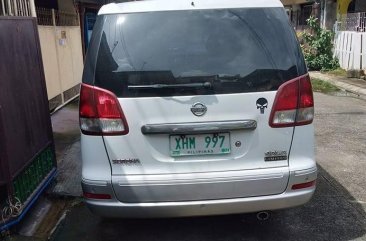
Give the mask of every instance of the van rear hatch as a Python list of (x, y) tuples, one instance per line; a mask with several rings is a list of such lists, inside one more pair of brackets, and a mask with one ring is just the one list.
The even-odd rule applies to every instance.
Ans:
[[(266, 195), (280, 193), (286, 189), (288, 178), (288, 159), (294, 127), (273, 128), (269, 125), (272, 107), (278, 90), (280, 86), (307, 73), (299, 45), (283, 8), (248, 8), (237, 9), (193, 10), (118, 14), (99, 16), (94, 30), (91, 50), (88, 54), (83, 81), (84, 87), (99, 88), (109, 91), (117, 97), (124, 116), (125, 135), (103, 135), (106, 150), (110, 159), (113, 183), (117, 194), (122, 201), (166, 201), (187, 199), (192, 200)], [(192, 180), (201, 180), (202, 184), (216, 176), (213, 186), (217, 189), (217, 193), (200, 191), (210, 186), (199, 185), (196, 194), (183, 197), (177, 194), (191, 192)], [(152, 195), (153, 191), (142, 183), (149, 183), (161, 192), (173, 195)], [(237, 178), (241, 183), (234, 188), (230, 183)], [(134, 195), (123, 195), (130, 191), (140, 198), (127, 198)]]

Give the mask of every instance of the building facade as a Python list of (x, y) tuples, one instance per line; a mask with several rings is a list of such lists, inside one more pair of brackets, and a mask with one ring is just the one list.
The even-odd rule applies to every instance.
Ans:
[[(306, 21), (310, 16), (314, 16), (318, 18), (322, 27), (330, 30), (334, 30), (336, 22), (346, 21), (350, 22), (351, 21), (355, 22), (358, 15), (351, 15), (357, 13), (358, 14), (366, 12), (366, 0), (281, 0), (285, 7), (291, 21), (295, 28), (298, 30), (306, 29), (307, 27)], [(350, 18), (353, 20), (343, 20), (346, 18)], [(345, 24), (349, 25), (350, 23)]]

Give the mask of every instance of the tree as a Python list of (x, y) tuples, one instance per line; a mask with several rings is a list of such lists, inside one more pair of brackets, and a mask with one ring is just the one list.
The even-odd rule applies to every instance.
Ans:
[(307, 65), (310, 70), (331, 70), (335, 69), (339, 67), (338, 60), (334, 59), (332, 51), (333, 47), (333, 42), (334, 33), (330, 31), (321, 28), (317, 18), (312, 16), (306, 21), (310, 27), (310, 31), (308, 32), (304, 31), (302, 35), (304, 42), (302, 47)]

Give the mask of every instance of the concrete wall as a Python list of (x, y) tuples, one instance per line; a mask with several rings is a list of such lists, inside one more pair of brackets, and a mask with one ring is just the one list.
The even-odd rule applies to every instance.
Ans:
[(80, 84), (83, 70), (83, 60), (80, 26), (38, 26), (44, 68), (47, 87), (47, 91), (49, 100), (61, 95), (66, 102), (66, 99), (63, 95), (64, 92)]

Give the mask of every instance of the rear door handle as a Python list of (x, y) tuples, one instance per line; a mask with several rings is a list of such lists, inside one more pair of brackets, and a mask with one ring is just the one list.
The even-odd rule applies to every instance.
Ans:
[(257, 126), (257, 122), (254, 120), (240, 120), (236, 121), (231, 121), (209, 122), (182, 123), (151, 124), (148, 124), (141, 127), (141, 131), (144, 135), (157, 134), (186, 134), (215, 133), (228, 131), (239, 130), (254, 130)]

